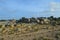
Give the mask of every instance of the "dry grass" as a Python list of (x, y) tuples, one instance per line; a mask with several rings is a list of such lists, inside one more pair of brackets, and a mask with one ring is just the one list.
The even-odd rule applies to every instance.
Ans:
[[(4, 38), (2, 39), (0, 39), (1, 40), (58, 40), (59, 39), (60, 40), (59, 38), (60, 38), (59, 32), (60, 34), (59, 30), (60, 32), (60, 27), (58, 25), (54, 26), (50, 25), (46, 25), (34, 24), (29, 24), (23, 23), (21, 24), (17, 24), (17, 26), (13, 26), (12, 24), (12, 26), (4, 27), (5, 28), (0, 27), (1, 31), (0, 32), (0, 38)], [(57, 35), (56, 36), (56, 34), (57, 34)], [(58, 38), (57, 39), (57, 37), (58, 37)]]

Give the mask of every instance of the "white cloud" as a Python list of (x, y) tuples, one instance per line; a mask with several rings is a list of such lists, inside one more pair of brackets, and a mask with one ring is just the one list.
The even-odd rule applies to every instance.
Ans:
[(60, 15), (60, 3), (58, 2), (52, 2), (51, 1), (50, 6), (51, 15), (55, 16)]
[(51, 2), (50, 5), (51, 9), (56, 10), (54, 11), (59, 11), (60, 9), (60, 3), (56, 2)]

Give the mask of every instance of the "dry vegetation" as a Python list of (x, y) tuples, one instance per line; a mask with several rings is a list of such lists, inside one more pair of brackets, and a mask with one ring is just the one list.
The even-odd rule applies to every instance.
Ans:
[(56, 18), (52, 16), (47, 18), (44, 17), (40, 18), (41, 17), (37, 18), (27, 18), (23, 17), (22, 19), (18, 20), (7, 20), (10, 22), (8, 22), (4, 20), (0, 20), (0, 40), (60, 40), (60, 17), (58, 18)]
[(3, 27), (2, 25), (2, 28), (0, 24), (0, 40), (60, 40), (60, 26), (58, 25), (54, 26), (50, 25), (43, 25), (31, 23), (27, 24), (28, 23), (24, 23), (20, 24), (14, 25), (9, 25), (5, 27), (6, 26)]

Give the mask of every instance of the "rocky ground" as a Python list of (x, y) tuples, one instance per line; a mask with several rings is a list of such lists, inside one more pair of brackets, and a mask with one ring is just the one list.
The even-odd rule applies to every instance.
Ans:
[(0, 28), (0, 40), (60, 40), (60, 26), (58, 25), (54, 26), (50, 25), (46, 25), (34, 24), (27, 24), (23, 23), (25, 24), (18, 24), (17, 26), (13, 26), (5, 27)]

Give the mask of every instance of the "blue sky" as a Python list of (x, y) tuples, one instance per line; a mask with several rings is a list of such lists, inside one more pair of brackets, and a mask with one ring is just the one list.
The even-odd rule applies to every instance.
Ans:
[(23, 17), (35, 17), (44, 16), (45, 17), (46, 16), (47, 17), (52, 15), (56, 17), (60, 17), (60, 0), (0, 0), (0, 19), (5, 19), (16, 18), (17, 19)]

